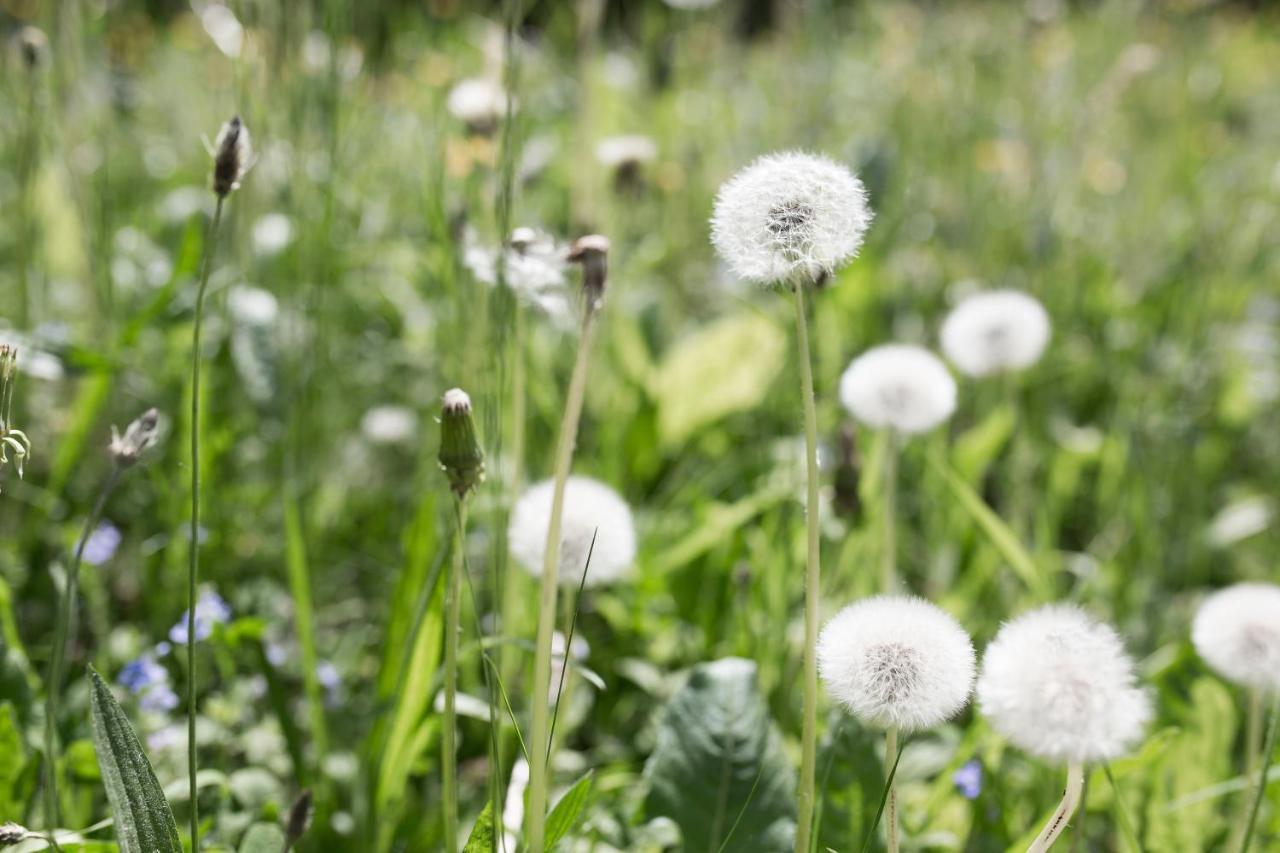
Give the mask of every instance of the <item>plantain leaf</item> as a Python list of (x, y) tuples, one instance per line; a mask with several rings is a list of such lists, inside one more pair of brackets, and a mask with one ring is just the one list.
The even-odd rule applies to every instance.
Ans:
[(148, 760), (127, 717), (107, 685), (94, 669), (90, 666), (92, 731), (99, 765), (115, 821), (116, 836), (121, 853), (183, 853), (173, 814)]
[(546, 850), (551, 850), (558, 841), (565, 836), (576, 823), (582, 810), (589, 798), (593, 782), (593, 773), (589, 772), (576, 781), (572, 787), (562, 796), (550, 813), (546, 826)]
[(669, 817), (682, 829), (684, 850), (732, 850), (741, 853), (772, 853), (790, 850), (794, 842), (795, 826), (794, 798), (795, 774), (785, 755), (780, 737), (758, 688), (756, 664), (740, 658), (727, 658), (695, 666), (686, 685), (675, 694), (662, 715), (655, 749), (644, 771), (650, 787), (646, 802), (647, 817)]
[(488, 853), (492, 852), (495, 835), (493, 820), (492, 801), (488, 801), (474, 824), (464, 847), (463, 853)]

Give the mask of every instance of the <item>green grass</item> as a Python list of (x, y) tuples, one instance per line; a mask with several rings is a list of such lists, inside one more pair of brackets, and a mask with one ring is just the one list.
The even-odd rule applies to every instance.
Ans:
[[(236, 617), (198, 649), (203, 836), (233, 849), (252, 821), (282, 816), (303, 785), (315, 789), (318, 815), (299, 849), (434, 849), (440, 836), (440, 583), (454, 522), (445, 479), (436, 467), (438, 398), (454, 385), (472, 393), (490, 474), (472, 502), (460, 666), (462, 692), (489, 701), (476, 630), (503, 595), (528, 606), (485, 644), (526, 738), (537, 584), (506, 558), (512, 360), (526, 370), (525, 481), (547, 478), (574, 351), (572, 333), (531, 311), (518, 353), (507, 295), (475, 281), (462, 263), (462, 225), (493, 244), (501, 221), (536, 224), (566, 239), (599, 230), (614, 247), (573, 470), (613, 484), (635, 507), (641, 546), (632, 582), (586, 593), (576, 624), (604, 690), (576, 676), (557, 720), (560, 759), (551, 802), (588, 768), (596, 772), (575, 836), (626, 850), (658, 849), (642, 775), (666, 701), (692, 665), (730, 655), (751, 658), (790, 762), (798, 765), (804, 556), (803, 447), (790, 300), (734, 281), (713, 256), (706, 225), (717, 186), (756, 155), (792, 146), (829, 153), (863, 175), (877, 216), (861, 256), (815, 297), (811, 334), (821, 443), (834, 450), (845, 416), (835, 400), (838, 377), (853, 356), (893, 337), (936, 346), (938, 325), (966, 281), (1028, 290), (1044, 302), (1055, 323), (1049, 353), (1012, 387), (962, 380), (958, 412), (945, 429), (905, 445), (898, 463), (898, 575), (960, 619), (982, 648), (1004, 619), (1048, 598), (1077, 601), (1119, 627), (1158, 701), (1147, 743), (1089, 783), (1078, 849), (1210, 850), (1225, 844), (1249, 786), (1200, 797), (1241, 774), (1245, 696), (1210, 674), (1189, 645), (1189, 620), (1203, 592), (1240, 579), (1275, 579), (1280, 525), (1223, 547), (1207, 531), (1224, 506), (1275, 495), (1280, 476), (1276, 342), (1280, 334), (1280, 104), (1275, 87), (1280, 21), (1236, 6), (1098, 3), (1035, 22), (1015, 6), (975, 4), (788, 5), (776, 28), (744, 42), (730, 7), (683, 15), (653, 2), (611, 11), (598, 38), (579, 43), (571, 4), (537, 4), (519, 51), (512, 195), (504, 194), (502, 138), (470, 139), (444, 106), (452, 82), (502, 67), (502, 18), (425, 12), (452, 5), (324, 3), (294, 16), (248, 0), (232, 4), (248, 35), (238, 60), (221, 54), (189, 11), (149, 19), (136, 2), (33, 21), (52, 34), (52, 61), (30, 77), (10, 55), (0, 85), (0, 301), (5, 339), (18, 319), (24, 257), (34, 333), (21, 340), (23, 365), (59, 367), (19, 378), (13, 419), (34, 443), (24, 480), (0, 471), (0, 816), (41, 830), (42, 682), (54, 640), (59, 579), (105, 474), (108, 431), (156, 405), (168, 419), (162, 446), (117, 489), (104, 514), (123, 536), (112, 558), (81, 570), (82, 600), (58, 722), (63, 824), (81, 829), (108, 816), (89, 741), (87, 662), (115, 683), (123, 666), (164, 638), (186, 608), (191, 320), (211, 166), (199, 140), (238, 111), (252, 132), (260, 159), (227, 208), (205, 310), (201, 580), (229, 601)], [(953, 725), (911, 739), (897, 773), (904, 839), (939, 849), (1013, 850), (1061, 796), (1059, 774), (1007, 747), (971, 709)], [(829, 501), (838, 472), (824, 468), (823, 614), (878, 589), (882, 443), (859, 430), (859, 510)], [(819, 709), (820, 844), (859, 850), (881, 795), (873, 738), (822, 698)], [(523, 748), (500, 701), (502, 771), (494, 773), (487, 723), (462, 717), (459, 773), (464, 831)], [(152, 714), (120, 694), (185, 827), (185, 709)], [(591, 153), (598, 138), (637, 131), (654, 137), (660, 153), (637, 194), (621, 194)], [(417, 417), (411, 439), (378, 445), (361, 430), (366, 411), (404, 405)], [(254, 328), (232, 310), (244, 285), (271, 292), (280, 309), (273, 325)], [(271, 212), (290, 218), (291, 242), (273, 255), (255, 248), (254, 227)], [(950, 773), (973, 757), (984, 762), (984, 791), (973, 803), (954, 790)], [(29, 197), (23, 191), (31, 81), (40, 110)], [(1280, 843), (1274, 796), (1261, 809), (1252, 849)], [(549, 139), (555, 155), (536, 177), (520, 176), (520, 156)], [(311, 30), (331, 32), (330, 64), (308, 65), (304, 41)], [(310, 661), (332, 663), (342, 684), (329, 696)], [(181, 648), (160, 659), (185, 694)], [(1249, 357), (1245, 335), (1273, 349)]]

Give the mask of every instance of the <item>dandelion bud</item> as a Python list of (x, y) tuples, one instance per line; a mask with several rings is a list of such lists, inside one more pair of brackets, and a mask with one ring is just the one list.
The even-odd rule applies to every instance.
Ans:
[(787, 282), (813, 283), (828, 277), (836, 267), (855, 257), (873, 217), (862, 182), (844, 166), (826, 158), (795, 151), (761, 157), (723, 185), (717, 197), (712, 220), (712, 240), (718, 252), (738, 277), (764, 284)]
[(24, 64), (29, 71), (33, 71), (43, 66), (47, 60), (49, 52), (48, 38), (43, 31), (36, 27), (29, 25), (20, 28), (16, 39), (21, 56)]
[(637, 135), (626, 135), (603, 139), (597, 144), (596, 151), (597, 161), (613, 172), (615, 187), (619, 192), (632, 192), (643, 188), (643, 171), (645, 166), (657, 158), (658, 150), (653, 140), (645, 136)]
[(478, 442), (474, 425), (470, 398), (462, 389), (454, 388), (444, 394), (441, 424), (441, 444), (438, 458), (440, 466), (447, 476), (454, 493), (462, 499), (482, 480), (484, 471), (483, 452)]
[(295, 800), (289, 810), (286, 822), (286, 849), (291, 849), (296, 843), (308, 830), (312, 816), (312, 793), (310, 789), (304, 789)]
[(1050, 320), (1039, 300), (1013, 289), (975, 294), (965, 299), (948, 315), (941, 329), (941, 345), (948, 358), (965, 374), (976, 377), (1025, 369), (1040, 359), (1050, 338)]
[(1226, 588), (1209, 596), (1200, 607), (1193, 622), (1192, 639), (1198, 654), (1222, 677), (1241, 685), (1272, 691), (1280, 691), (1280, 586), (1267, 583), (1241, 583)]
[(817, 642), (818, 669), (829, 693), (859, 719), (868, 725), (908, 732), (931, 728), (957, 715), (968, 702), (974, 678), (975, 656), (970, 637), (950, 615), (923, 599), (903, 596), (877, 596), (843, 608), (823, 629)]
[[(636, 555), (636, 537), (631, 511), (620, 495), (604, 484), (586, 477), (570, 476), (565, 486), (557, 579), (561, 583), (575, 586), (582, 582), (585, 570), (587, 586), (603, 585), (621, 579), (631, 567)], [(517, 501), (512, 511), (508, 535), (512, 555), (527, 571), (536, 576), (541, 574), (549, 526), (554, 486), (552, 480), (545, 480), (529, 488)]]
[(1005, 623), (985, 652), (977, 688), (981, 710), (998, 732), (1019, 747), (1040, 758), (1054, 763), (1075, 764), (1115, 759), (1125, 753), (1140, 739), (1152, 712), (1148, 695), (1136, 683), (1134, 666), (1116, 632), (1072, 605), (1049, 605)]
[(610, 244), (606, 237), (599, 235), (588, 235), (578, 239), (571, 247), (566, 260), (581, 263), (583, 268), (583, 286), (588, 302), (588, 310), (596, 310), (602, 301), (607, 279), (607, 258)]
[(12, 402), (17, 360), (17, 348), (7, 345), (0, 345), (0, 467), (9, 462), (9, 453), (13, 453), (15, 468), (20, 479), (23, 475), (24, 465), (31, 452), (31, 442), (23, 431), (15, 428), (12, 419)]
[(224, 198), (240, 186), (242, 180), (252, 163), (252, 147), (248, 129), (237, 115), (222, 126), (214, 144), (214, 159), (213, 190), (218, 197)]
[(944, 364), (933, 354), (918, 346), (892, 344), (875, 347), (853, 360), (841, 378), (839, 391), (841, 402), (854, 417), (873, 428), (892, 428), (907, 435), (927, 432), (946, 420), (954, 411), (956, 400), (956, 384)]
[(137, 463), (146, 451), (155, 445), (159, 436), (159, 415), (157, 409), (152, 408), (129, 424), (122, 436), (113, 425), (112, 438), (108, 450), (115, 463), (122, 467), (129, 467)]

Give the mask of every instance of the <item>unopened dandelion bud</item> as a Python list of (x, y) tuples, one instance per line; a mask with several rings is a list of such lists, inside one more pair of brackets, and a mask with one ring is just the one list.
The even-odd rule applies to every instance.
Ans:
[(310, 789), (304, 789), (295, 800), (289, 810), (286, 823), (286, 829), (287, 849), (291, 848), (306, 832), (309, 828), (312, 816), (312, 793)]
[(602, 301), (606, 285), (609, 242), (607, 238), (601, 235), (588, 235), (578, 239), (572, 246), (567, 257), (568, 261), (581, 263), (583, 268), (583, 286), (588, 302), (588, 310), (596, 310)]
[(218, 197), (224, 198), (238, 188), (252, 161), (252, 149), (249, 131), (238, 115), (223, 125), (214, 144), (214, 161), (213, 190)]
[(13, 822), (7, 822), (0, 825), (0, 847), (5, 847), (14, 846), (24, 841), (31, 833), (25, 827)]
[(512, 249), (521, 254), (523, 254), (539, 240), (539, 234), (535, 229), (527, 226), (523, 226), (513, 229), (509, 242)]
[(441, 444), (438, 459), (442, 469), (446, 473), (452, 489), (460, 498), (464, 497), (482, 480), (484, 471), (483, 452), (478, 441), (473, 421), (470, 397), (462, 389), (455, 388), (446, 392), (443, 398), (441, 426)]
[(49, 43), (46, 34), (37, 27), (27, 25), (20, 29), (16, 38), (19, 52), (26, 68), (30, 71), (35, 71), (46, 63), (49, 53)]
[(109, 446), (109, 454), (120, 467), (130, 467), (138, 462), (146, 452), (156, 444), (159, 436), (159, 415), (157, 409), (151, 408), (128, 425), (123, 434), (119, 433), (116, 428), (112, 426), (112, 439)]

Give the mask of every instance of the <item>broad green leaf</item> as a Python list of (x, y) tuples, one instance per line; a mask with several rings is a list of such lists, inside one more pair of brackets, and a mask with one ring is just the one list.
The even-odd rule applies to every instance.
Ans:
[(977, 492), (960, 478), (956, 473), (940, 456), (930, 455), (930, 463), (941, 476), (956, 500), (967, 512), (1017, 574), (1030, 591), (1044, 598), (1049, 588), (1048, 580), (1014, 533), (997, 514), (991, 509)]
[(92, 730), (102, 776), (115, 821), (116, 836), (122, 853), (183, 853), (173, 814), (148, 760), (127, 717), (107, 685), (94, 669), (90, 668)]
[(582, 810), (589, 798), (594, 778), (593, 772), (588, 772), (574, 783), (555, 805), (548, 818), (546, 826), (546, 850), (551, 850), (557, 842), (567, 834), (576, 823)]
[(25, 751), (15, 708), (7, 701), (0, 704), (0, 815), (11, 818), (21, 815), (23, 803), (19, 795), (24, 767), (26, 763)]
[(285, 847), (286, 839), (284, 832), (279, 825), (274, 823), (260, 822), (252, 824), (245, 834), (239, 848), (239, 853), (282, 853)]
[(492, 853), (495, 837), (493, 821), (492, 800), (486, 805), (474, 824), (463, 849), (463, 853)]
[(686, 440), (701, 428), (730, 414), (755, 408), (764, 398), (774, 378), (782, 367), (786, 338), (776, 325), (761, 315), (744, 313), (719, 320), (686, 337), (669, 350), (656, 370), (652, 393), (659, 406), (659, 434), (664, 445), (671, 446)]
[(854, 718), (841, 716), (832, 719), (819, 745), (817, 769), (819, 837), (835, 850), (854, 851), (860, 849), (875, 820), (878, 801), (884, 788), (885, 769), (878, 749), (884, 738), (864, 728)]
[(647, 816), (668, 816), (680, 827), (683, 835), (683, 849), (716, 851), (721, 848), (746, 853), (767, 853), (790, 850), (795, 840), (795, 774), (783, 751), (782, 741), (758, 689), (756, 664), (740, 658), (727, 658), (694, 667), (687, 684), (673, 697), (662, 715), (654, 751), (644, 771), (650, 787), (646, 802)]
[(1017, 421), (1016, 411), (1012, 405), (1006, 404), (993, 409), (985, 418), (956, 438), (951, 453), (955, 470), (966, 482), (973, 483), (977, 481), (1000, 452), (1012, 434)]

